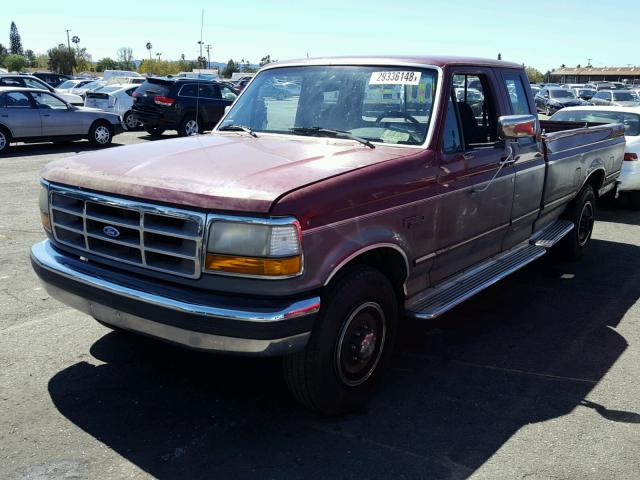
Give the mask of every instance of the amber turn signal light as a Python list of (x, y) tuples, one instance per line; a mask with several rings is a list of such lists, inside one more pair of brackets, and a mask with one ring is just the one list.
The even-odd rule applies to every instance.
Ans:
[(46, 231), (51, 232), (52, 228), (51, 226), (49, 214), (42, 212), (40, 213), (41, 217), (41, 220), (43, 227)]
[(288, 276), (300, 273), (302, 266), (301, 256), (297, 256), (281, 258), (261, 258), (226, 255), (207, 253), (205, 264), (207, 270), (216, 271), (246, 275), (267, 276)]

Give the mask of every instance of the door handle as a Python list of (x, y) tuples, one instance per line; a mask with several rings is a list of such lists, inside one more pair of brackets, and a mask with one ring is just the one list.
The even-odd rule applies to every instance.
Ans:
[(511, 146), (507, 145), (508, 152), (507, 157), (499, 162), (499, 166), (495, 173), (489, 182), (482, 188), (475, 188), (475, 187), (470, 190), (471, 193), (481, 193), (487, 191), (488, 189), (497, 177), (501, 171), (504, 166), (511, 164), (515, 161), (513, 153), (513, 149)]
[(44, 114), (41, 116), (46, 117), (50, 117), (50, 114)]

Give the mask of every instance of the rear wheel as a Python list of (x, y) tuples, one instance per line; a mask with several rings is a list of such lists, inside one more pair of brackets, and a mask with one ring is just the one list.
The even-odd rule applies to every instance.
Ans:
[(590, 242), (595, 221), (596, 209), (596, 198), (592, 185), (585, 185), (577, 196), (567, 208), (563, 218), (574, 222), (574, 229), (565, 236), (556, 248), (556, 253), (560, 259), (564, 260), (573, 261), (582, 257)]
[(143, 126), (143, 129), (150, 135), (154, 137), (156, 137), (161, 136), (164, 132), (165, 131), (163, 128), (157, 127)]
[(105, 147), (109, 145), (112, 141), (113, 135), (113, 131), (111, 127), (107, 124), (103, 122), (97, 122), (90, 129), (88, 138), (91, 145), (97, 147)]
[(8, 132), (5, 128), (1, 127), (0, 128), (0, 154), (6, 153), (9, 149), (10, 143), (10, 136)]
[(357, 266), (347, 272), (330, 287), (323, 299), (321, 312), (305, 350), (284, 358), (284, 371), (288, 386), (294, 397), (307, 408), (328, 415), (342, 414), (362, 406), (368, 400), (381, 378), (390, 357), (395, 337), (398, 314), (397, 302), (394, 290), (388, 279), (379, 271), (367, 266)]
[(179, 127), (178, 132), (179, 136), (190, 136), (202, 133), (202, 128), (197, 118), (193, 115), (189, 115), (184, 118)]
[(130, 131), (136, 129), (139, 125), (138, 121), (135, 118), (132, 112), (130, 111), (124, 115), (123, 120), (124, 125), (128, 131)]

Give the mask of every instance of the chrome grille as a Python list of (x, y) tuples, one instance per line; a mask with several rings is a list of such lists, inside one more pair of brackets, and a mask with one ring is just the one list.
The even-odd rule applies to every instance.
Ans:
[(107, 258), (153, 270), (194, 278), (199, 277), (201, 272), (202, 242), (206, 218), (205, 214), (95, 194), (50, 185), (50, 211), (54, 237), (60, 243)]

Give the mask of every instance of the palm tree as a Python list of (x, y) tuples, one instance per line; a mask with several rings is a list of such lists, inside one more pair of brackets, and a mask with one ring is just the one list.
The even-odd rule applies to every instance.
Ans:
[(158, 52), (157, 51), (156, 55), (158, 58), (158, 62), (160, 62), (162, 53)]
[(76, 48), (79, 54), (79, 46), (80, 38), (77, 36), (73, 36), (71, 40), (75, 45), (76, 43)]
[(152, 46), (153, 45), (149, 42), (146, 43), (146, 48), (149, 52), (150, 57), (150, 61), (152, 58), (151, 52)]

